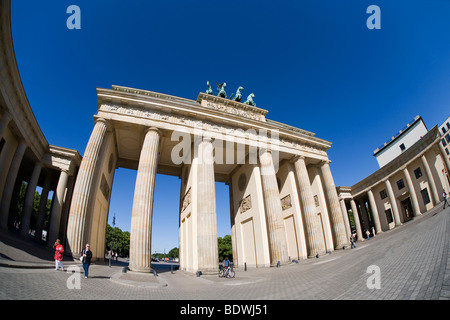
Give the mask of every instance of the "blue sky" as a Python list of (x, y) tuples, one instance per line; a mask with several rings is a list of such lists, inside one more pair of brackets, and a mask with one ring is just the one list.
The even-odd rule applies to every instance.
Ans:
[[(244, 86), (243, 97), (254, 92), (257, 106), (269, 110), (267, 118), (295, 126), (315, 133), (317, 137), (333, 142), (328, 153), (336, 186), (350, 186), (379, 169), (372, 152), (418, 115), (422, 116), (428, 128), (439, 125), (449, 116), (450, 86), (450, 1), (439, 0), (407, 1), (354, 0), (332, 1), (109, 1), (64, 0), (37, 2), (14, 0), (12, 4), (12, 27), (16, 58), (24, 87), (37, 120), (50, 144), (76, 149), (83, 154), (93, 127), (93, 115), (97, 112), (96, 89), (120, 85), (164, 93), (195, 100), (200, 92), (206, 89), (206, 82), (227, 82), (227, 93), (231, 94), (240, 86)], [(158, 175), (154, 207), (152, 251), (167, 251), (178, 245), (178, 218), (179, 178)], [(136, 171), (118, 169), (114, 181), (109, 224), (115, 212), (117, 226), (129, 231)], [(229, 234), (229, 207), (227, 186), (217, 183), (218, 235)], [(81, 10), (81, 30), (70, 30), (66, 27), (67, 7), (77, 4)], [(366, 25), (368, 6), (375, 4), (381, 9), (381, 29), (369, 30)]]

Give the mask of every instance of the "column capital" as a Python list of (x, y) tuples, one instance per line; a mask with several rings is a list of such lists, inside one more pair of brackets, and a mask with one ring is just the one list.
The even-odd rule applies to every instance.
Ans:
[(292, 163), (294, 163), (299, 160), (302, 159), (300, 160), (304, 160), (307, 158), (303, 155), (294, 155), (289, 161)]
[(109, 120), (108, 120), (100, 117), (96, 117), (94, 121), (96, 125), (99, 122), (104, 124), (106, 126), (106, 130), (109, 132), (112, 131), (113, 127), (113, 126)]
[(155, 127), (148, 127), (144, 129), (144, 135), (146, 135), (149, 131), (153, 131), (157, 133), (158, 133), (159, 136), (163, 135), (162, 134), (161, 130)]
[(320, 163), (321, 166), (328, 164), (332, 163), (331, 162), (331, 160), (327, 159), (325, 160), (321, 160)]
[(204, 135), (202, 137), (202, 142), (212, 142), (213, 140), (212, 136), (208, 134)]

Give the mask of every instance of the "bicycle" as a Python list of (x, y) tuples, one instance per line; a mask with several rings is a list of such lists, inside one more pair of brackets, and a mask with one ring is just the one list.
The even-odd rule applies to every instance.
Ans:
[(233, 278), (235, 277), (235, 273), (234, 270), (230, 267), (225, 267), (219, 270), (219, 278), (225, 277), (226, 278)]

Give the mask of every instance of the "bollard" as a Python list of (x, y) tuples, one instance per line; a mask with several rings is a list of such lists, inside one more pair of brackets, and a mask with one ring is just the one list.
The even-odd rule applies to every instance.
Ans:
[(247, 265), (245, 261), (244, 266), (244, 271), (247, 271)]
[(171, 265), (171, 274), (173, 274), (173, 265)]

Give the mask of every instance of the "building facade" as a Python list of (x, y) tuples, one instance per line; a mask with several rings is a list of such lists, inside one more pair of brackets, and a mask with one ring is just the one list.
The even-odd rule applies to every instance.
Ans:
[[(350, 187), (339, 187), (338, 192), (343, 212), (350, 212), (353, 219), (352, 227), (357, 233), (358, 239), (364, 239), (366, 229), (375, 234), (392, 229), (426, 212), (442, 202), (441, 194), (444, 189), (447, 193), (450, 188), (449, 171), (450, 163), (441, 142), (441, 138), (437, 125), (423, 135), (422, 129), (418, 135), (412, 129), (425, 126), (419, 116), (405, 130), (401, 130), (398, 137), (393, 137), (391, 146), (398, 152), (399, 144), (408, 141), (415, 141), (371, 175)], [(414, 137), (404, 137), (411, 133)]]
[(111, 89), (97, 89), (98, 110), (93, 131), (81, 163), (74, 189), (67, 231), (68, 245), (74, 254), (80, 252), (84, 244), (89, 242), (94, 253), (103, 253), (106, 223), (114, 173), (118, 166), (137, 170), (131, 225), (130, 270), (145, 272), (150, 271), (151, 237), (155, 177), (157, 173), (177, 176), (181, 179), (179, 229), (180, 268), (188, 272), (217, 272), (218, 264), (216, 207), (214, 181), (226, 182), (230, 191), (230, 215), (234, 262), (235, 266), (268, 267), (287, 263), (293, 259), (305, 259), (348, 246), (348, 222), (341, 210), (326, 151), (330, 148), (330, 143), (317, 137), (312, 133), (267, 119), (267, 110), (201, 92), (196, 101), (149, 91), (117, 86)]
[(428, 131), (425, 124), (420, 116), (417, 116), (410, 122), (401, 130), (395, 135), (393, 136), (381, 146), (374, 151), (374, 156), (375, 156), (380, 167), (381, 168), (400, 155), (409, 148), (411, 147), (427, 133)]
[(449, 159), (450, 159), (450, 117), (448, 117), (439, 127), (439, 131), (441, 135), (442, 139), (441, 140), (442, 147), (443, 147), (445, 152), (445, 156)]

